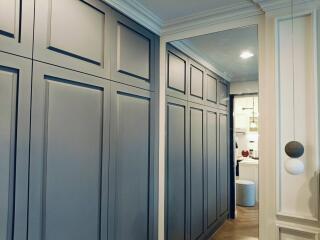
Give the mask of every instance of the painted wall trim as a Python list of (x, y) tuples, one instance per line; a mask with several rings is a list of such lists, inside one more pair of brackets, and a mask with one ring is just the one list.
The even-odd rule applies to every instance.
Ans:
[(175, 19), (175, 20), (167, 22), (163, 28), (162, 35), (168, 35), (177, 33), (198, 28), (198, 27), (202, 27), (226, 22), (231, 21), (238, 19), (246, 18), (263, 14), (263, 12), (258, 6), (253, 4), (248, 1), (243, 1), (227, 7), (219, 8), (202, 12), (192, 15)]
[[(301, 221), (307, 223), (311, 222), (318, 224), (320, 223), (319, 208), (320, 191), (319, 190), (319, 181), (320, 179), (318, 174), (315, 186), (314, 187), (313, 192), (315, 192), (312, 199), (313, 206), (314, 216), (307, 215), (299, 213), (289, 212), (284, 211), (281, 205), (283, 192), (281, 179), (282, 173), (282, 161), (280, 155), (281, 148), (277, 147), (276, 152), (276, 160), (277, 164), (276, 177), (276, 209), (276, 215), (278, 219), (283, 218), (288, 219), (292, 221)], [(317, 33), (317, 20), (318, 16), (316, 10), (310, 11), (303, 10), (300, 12), (295, 14), (295, 18), (304, 17), (311, 17), (312, 23), (311, 31), (313, 35), (312, 40), (313, 53), (312, 58), (313, 71), (312, 76), (314, 84), (314, 91), (315, 101), (314, 105), (315, 119), (315, 132), (316, 132), (314, 141), (316, 146), (314, 150), (316, 159), (314, 161), (314, 168), (315, 172), (318, 172), (319, 166), (319, 152), (320, 150), (318, 146), (319, 138), (319, 122), (318, 118), (319, 114), (319, 110), (317, 95), (318, 97), (318, 84), (317, 61)], [(277, 124), (276, 128), (277, 130), (276, 145), (280, 147), (280, 134), (281, 126), (280, 122), (281, 118), (280, 113), (280, 62), (279, 58), (280, 54), (279, 45), (279, 22), (286, 20), (289, 20), (287, 16), (275, 17), (275, 36), (276, 34), (275, 43), (275, 56), (276, 54), (275, 62), (276, 74), (275, 78), (276, 82), (277, 114)]]
[[(251, 0), (254, 2), (259, 5), (261, 9), (265, 12), (270, 12), (282, 9), (286, 9), (291, 8), (291, 0), (276, 0), (278, 1), (270, 0)], [(319, 6), (320, 2), (317, 0), (294, 0), (294, 7), (295, 9), (304, 8), (308, 8), (313, 9), (317, 6)]]
[(289, 230), (303, 234), (312, 235), (312, 239), (311, 237), (310, 240), (320, 240), (320, 233), (318, 229), (312, 228), (307, 226), (295, 224), (290, 224), (283, 222), (277, 222), (276, 226), (277, 228), (277, 234), (276, 238), (277, 240), (281, 240), (282, 239), (281, 234), (281, 230)]
[[(168, 35), (205, 26), (212, 25), (244, 18), (261, 15), (262, 14), (280, 10), (290, 7), (291, 0), (250, 0), (253, 2), (242, 0), (232, 5), (224, 7), (203, 11), (199, 13), (177, 18), (169, 21), (166, 21), (162, 19), (142, 4), (136, 0), (131, 0), (127, 1), (123, 0), (102, 0), (107, 4), (133, 19), (137, 22), (160, 36), (164, 35)], [(312, 9), (320, 7), (320, 0), (295, 0), (295, 9), (305, 8)]]

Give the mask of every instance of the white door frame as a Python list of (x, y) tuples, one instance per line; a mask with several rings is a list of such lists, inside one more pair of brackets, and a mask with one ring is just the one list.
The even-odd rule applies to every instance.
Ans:
[(165, 104), (166, 92), (166, 45), (168, 42), (227, 30), (255, 25), (258, 27), (259, 57), (259, 120), (260, 124), (259, 153), (260, 158), (259, 163), (259, 181), (260, 185), (259, 198), (259, 222), (260, 226), (259, 239), (264, 240), (272, 240), (276, 238), (276, 227), (273, 220), (275, 211), (275, 189), (274, 161), (268, 161), (268, 159), (275, 159), (276, 120), (275, 109), (276, 104), (275, 97), (274, 64), (274, 41), (273, 20), (269, 19), (270, 23), (263, 13), (257, 16), (249, 17), (218, 24), (207, 26), (201, 26), (198, 28), (162, 35), (160, 38), (160, 76), (157, 94), (157, 100), (159, 112), (157, 117), (158, 121), (158, 158), (159, 162), (158, 203), (158, 240), (165, 240), (165, 130), (166, 108)]

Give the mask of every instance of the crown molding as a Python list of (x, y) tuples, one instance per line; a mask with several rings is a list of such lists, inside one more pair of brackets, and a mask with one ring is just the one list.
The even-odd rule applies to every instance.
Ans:
[(163, 20), (139, 2), (135, 0), (127, 0), (129, 1), (121, 0), (102, 0), (110, 6), (116, 9), (129, 17), (138, 23), (142, 25), (155, 33), (159, 35), (161, 35), (162, 29), (164, 25)]
[[(251, 0), (255, 3), (260, 6), (260, 7), (263, 11), (267, 13), (270, 12), (274, 12), (280, 10), (288, 9), (289, 11), (291, 8), (291, 0), (276, 0), (278, 1), (272, 0)], [(297, 10), (308, 9), (319, 8), (320, 6), (320, 1), (318, 0), (293, 0), (293, 4), (294, 6)]]
[(232, 74), (228, 73), (220, 66), (212, 62), (212, 60), (204, 57), (202, 56), (206, 56), (196, 48), (194, 48), (192, 44), (185, 40), (180, 40), (182, 41), (176, 41), (171, 43), (172, 45), (202, 65), (216, 74), (220, 76), (226, 80), (230, 82), (232, 81)]
[(248, 1), (244, 1), (242, 0), (234, 4), (223, 7), (205, 11), (196, 14), (183, 17), (177, 18), (173, 20), (166, 22), (163, 28), (162, 35), (168, 35), (179, 32), (195, 29), (201, 26), (208, 25), (214, 25), (220, 23), (236, 20), (249, 17), (256, 16), (263, 14), (263, 11), (255, 3)]

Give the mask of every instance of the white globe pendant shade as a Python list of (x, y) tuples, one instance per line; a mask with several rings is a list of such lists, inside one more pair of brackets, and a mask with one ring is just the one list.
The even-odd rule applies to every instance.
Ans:
[(305, 169), (304, 163), (300, 160), (296, 158), (287, 158), (284, 164), (287, 172), (292, 175), (299, 175), (303, 173)]

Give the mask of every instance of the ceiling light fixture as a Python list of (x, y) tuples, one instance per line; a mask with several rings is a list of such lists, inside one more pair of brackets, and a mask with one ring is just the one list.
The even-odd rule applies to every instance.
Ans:
[(247, 59), (253, 57), (254, 55), (252, 52), (248, 51), (244, 51), (240, 54), (240, 58), (245, 59)]

